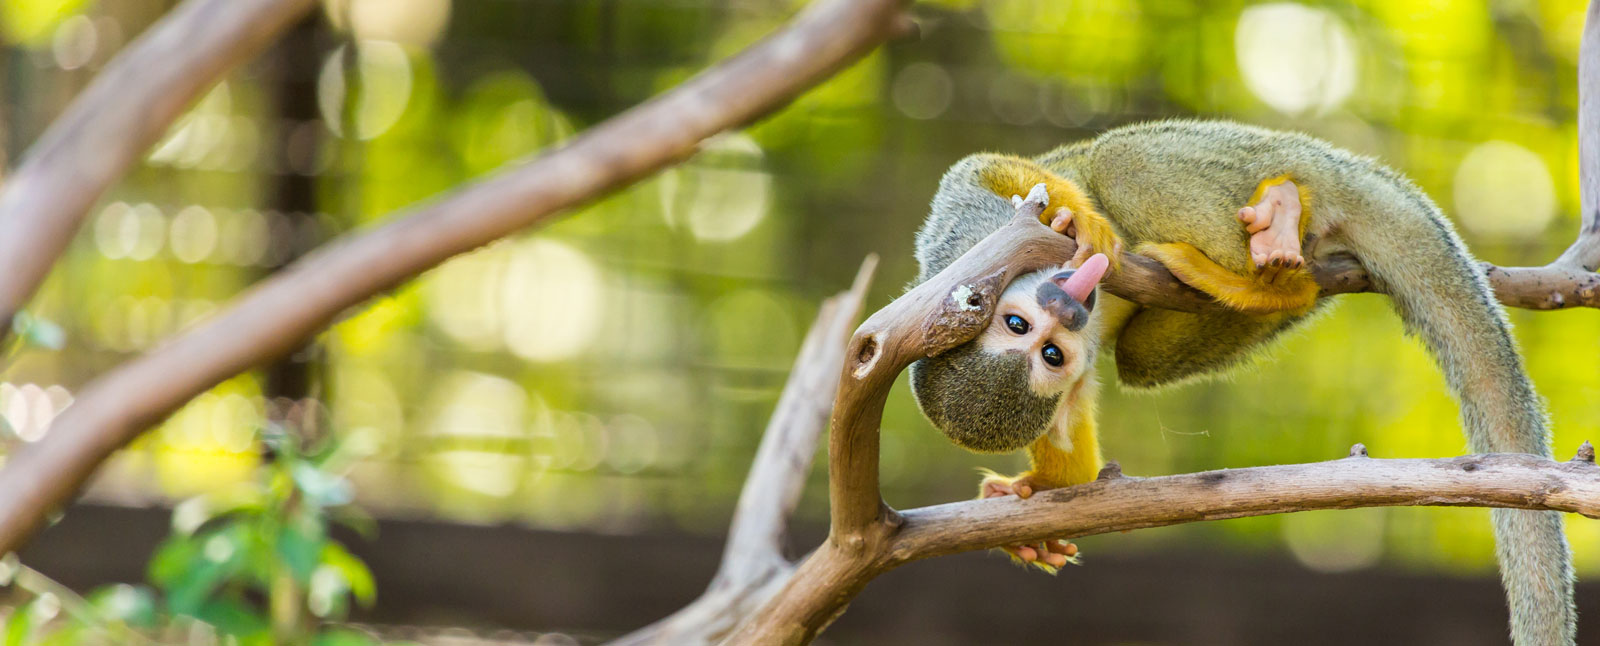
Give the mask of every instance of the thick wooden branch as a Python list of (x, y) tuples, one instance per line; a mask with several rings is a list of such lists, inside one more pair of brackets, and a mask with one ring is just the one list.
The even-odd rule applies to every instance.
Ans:
[(788, 26), (683, 84), (588, 131), (565, 146), (432, 201), (391, 216), (384, 226), (344, 237), (312, 253), (248, 291), (225, 310), (86, 386), (40, 440), (11, 456), (0, 474), (0, 553), (13, 550), (36, 529), (49, 512), (65, 505), (100, 462), (147, 427), (206, 389), (243, 370), (288, 352), (331, 322), (341, 312), (454, 256), (551, 218), (557, 213), (626, 185), (690, 155), (703, 139), (764, 115), (912, 25), (901, 11), (903, 0), (823, 0), (805, 8)]
[(869, 317), (857, 330), (849, 344), (834, 405), (830, 441), (830, 498), (832, 513), (830, 542), (840, 542), (851, 549), (860, 549), (867, 538), (861, 534), (883, 519), (884, 508), (878, 494), (878, 431), (887, 394), (897, 376), (915, 360), (937, 354), (976, 337), (987, 324), (1002, 290), (1015, 276), (1066, 262), (1074, 248), (1072, 241), (1037, 222), (1048, 199), (1041, 184), (1025, 199), (1012, 220), (938, 273)]
[(1600, 518), (1600, 468), (1593, 463), (1593, 449), (1580, 449), (1579, 458), (1563, 463), (1525, 454), (1492, 454), (1440, 459), (1371, 459), (1361, 449), (1344, 458), (1327, 462), (1224, 470), (1150, 478), (1129, 478), (1110, 468), (1096, 482), (1038, 493), (1026, 500), (1010, 497), (952, 503), (903, 512), (885, 540), (869, 551), (851, 551), (827, 544), (811, 555), (760, 612), (723, 644), (805, 644), (815, 637), (871, 579), (908, 562), (949, 554), (1059, 538), (1073, 538), (1186, 523), (1304, 511), (1389, 506), (1469, 506), (1564, 511)]
[(73, 237), (91, 206), (160, 138), (184, 109), (232, 68), (251, 57), (315, 4), (314, 0), (188, 0), (150, 28), (111, 61), (23, 156), (20, 167), (0, 185), (0, 290), (0, 340), (10, 333), (12, 316), (27, 302)]
[(870, 255), (861, 267), (850, 290), (826, 299), (807, 335), (757, 451), (736, 508), (721, 565), (704, 595), (672, 615), (613, 642), (613, 646), (656, 644), (677, 646), (718, 643), (788, 580), (795, 565), (781, 554), (789, 519), (803, 491), (819, 436), (826, 427), (849, 332), (859, 317), (878, 258)]
[[(1600, 274), (1593, 271), (1594, 262), (1578, 267), (1568, 267), (1565, 256), (1544, 267), (1500, 267), (1487, 263), (1481, 263), (1497, 298), (1503, 305), (1522, 309), (1549, 310), (1582, 307), (1600, 308)], [(1157, 261), (1147, 257), (1125, 252), (1121, 255), (1122, 269), (1108, 278), (1104, 284), (1106, 289), (1117, 296), (1148, 306), (1191, 312), (1220, 311), (1225, 308), (1208, 296), (1182, 283)], [(1337, 254), (1315, 260), (1309, 267), (1325, 296), (1344, 294), (1377, 292), (1364, 268), (1356, 258), (1347, 254)], [(1568, 254), (1586, 244), (1587, 240), (1581, 239), (1568, 250)]]
[[(830, 538), (803, 562), (771, 600), (724, 643), (731, 644), (805, 644), (815, 638), (875, 576), (906, 562), (955, 552), (1181, 523), (1306, 510), (1398, 505), (1462, 505), (1560, 510), (1600, 516), (1600, 471), (1587, 444), (1576, 462), (1562, 465), (1531, 455), (1488, 455), (1446, 460), (1371, 460), (1359, 444), (1345, 460), (1321, 464), (1220, 471), (1152, 479), (1128, 479), (1111, 466), (1097, 483), (1036, 494), (1034, 498), (972, 501), (898, 513), (880, 499), (878, 430), (889, 389), (900, 372), (916, 359), (941, 352), (976, 337), (990, 320), (1001, 290), (1017, 274), (1062, 263), (1073, 255), (1073, 243), (1037, 221), (1048, 199), (1041, 185), (1020, 202), (1012, 220), (936, 275), (869, 317), (850, 340), (834, 406), (830, 453)], [(1107, 287), (1114, 292), (1176, 294), (1187, 288), (1132, 255)], [(1358, 268), (1344, 268), (1329, 276), (1351, 290), (1363, 283)]]
[(1040, 492), (1029, 499), (973, 500), (903, 512), (904, 524), (887, 556), (894, 565), (934, 556), (1056, 538), (1072, 538), (1185, 523), (1315, 510), (1387, 506), (1466, 506), (1556, 510), (1600, 519), (1600, 469), (1591, 460), (1561, 462), (1526, 454), (1489, 454), (1441, 459), (1374, 459), (1361, 455), (1326, 462), (1232, 469), (1150, 478), (1114, 477), (1075, 487)]

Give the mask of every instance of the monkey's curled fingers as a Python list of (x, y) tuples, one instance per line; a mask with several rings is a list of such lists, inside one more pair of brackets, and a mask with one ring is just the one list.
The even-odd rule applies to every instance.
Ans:
[(1059, 207), (1050, 212), (1049, 226), (1055, 231), (1072, 237), (1078, 245), (1069, 265), (1073, 267), (1080, 266), (1083, 262), (1096, 253), (1107, 253), (1114, 269), (1117, 265), (1122, 242), (1106, 219), (1093, 211), (1078, 214), (1065, 207)]
[[(1030, 565), (1050, 574), (1056, 574), (1060, 568), (1069, 563), (1080, 564), (1078, 546), (1065, 540), (1049, 540), (1035, 544), (1019, 544), (999, 548), (1018, 564), (1026, 566)], [(1025, 499), (1030, 497), (1035, 490), (1028, 477), (1008, 478), (991, 473), (980, 484), (981, 495), (983, 499), (1013, 495)]]

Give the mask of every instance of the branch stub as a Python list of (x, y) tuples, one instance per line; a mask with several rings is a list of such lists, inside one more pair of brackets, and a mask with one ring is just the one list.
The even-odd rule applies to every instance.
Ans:
[(1575, 455), (1570, 462), (1578, 463), (1595, 464), (1595, 450), (1590, 441), (1585, 440), (1577, 450)]

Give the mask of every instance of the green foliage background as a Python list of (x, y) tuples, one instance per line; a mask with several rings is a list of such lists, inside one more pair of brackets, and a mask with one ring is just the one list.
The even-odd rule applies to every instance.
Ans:
[[(359, 502), (374, 511), (613, 533), (663, 527), (720, 533), (786, 371), (820, 298), (844, 287), (866, 253), (884, 257), (871, 304), (887, 303), (914, 273), (909, 244), (944, 167), (980, 149), (1033, 154), (1125, 122), (1180, 116), (1229, 119), (1310, 132), (1403, 169), (1464, 223), (1462, 233), (1479, 257), (1503, 265), (1543, 264), (1566, 246), (1578, 224), (1574, 70), (1584, 5), (1580, 0), (1354, 0), (1272, 5), (1238, 2), (992, 0), (919, 3), (920, 38), (887, 46), (764, 121), (715, 142), (691, 162), (577, 211), (551, 227), (471, 253), (375, 300), (317, 339), (314, 392), (336, 429), (369, 433), (374, 451), (351, 471)], [(781, 24), (797, 1), (473, 2), (394, 0), (387, 24), (336, 11), (317, 41), (325, 64), (313, 80), (322, 119), (286, 120), (274, 115), (266, 63), (237, 72), (178, 123), (143, 168), (109, 194), (32, 307), (67, 332), (65, 352), (27, 352), (5, 372), (0, 411), (26, 437), (96, 374), (217, 308), (302, 243), (380, 222), (386, 214), (549, 147), (704, 68)], [(1336, 458), (1360, 441), (1379, 457), (1460, 455), (1464, 449), (1453, 404), (1430, 360), (1378, 296), (1357, 295), (1232, 378), (1147, 394), (1108, 388), (1102, 407), (1105, 453), (1136, 475)], [(1086, 550), (1287, 551), (1316, 569), (1342, 570), (1379, 565), (1480, 572), (1492, 566), (1484, 511), (1396, 509), (1251, 519), (1089, 540)], [(117, 45), (150, 21), (163, 3), (5, 0), (5, 149), (12, 161)], [(271, 401), (263, 375), (253, 372), (219, 385), (118, 456), (89, 494), (169, 500), (247, 480), (258, 462), (254, 435)], [(1558, 455), (1600, 434), (1600, 312), (1511, 313), (1532, 374), (1550, 406)], [(905, 508), (972, 496), (979, 466), (1014, 469), (1017, 458), (969, 456), (930, 430), (902, 388), (891, 400), (883, 431), (883, 476), (889, 502)], [(272, 212), (272, 181), (290, 173), (316, 177), (314, 213)], [(1581, 571), (1600, 568), (1600, 524), (1570, 523)], [(825, 516), (824, 477), (815, 473), (800, 514), (813, 521)], [(83, 49), (83, 15), (98, 38), (85, 64), (68, 69)]]

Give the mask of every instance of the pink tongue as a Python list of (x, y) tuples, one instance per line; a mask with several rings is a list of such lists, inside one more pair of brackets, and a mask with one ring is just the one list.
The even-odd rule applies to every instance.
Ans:
[(1084, 262), (1075, 272), (1062, 283), (1061, 288), (1070, 296), (1081, 303), (1085, 301), (1098, 283), (1103, 277), (1109, 265), (1109, 259), (1103, 254), (1097, 253)]

